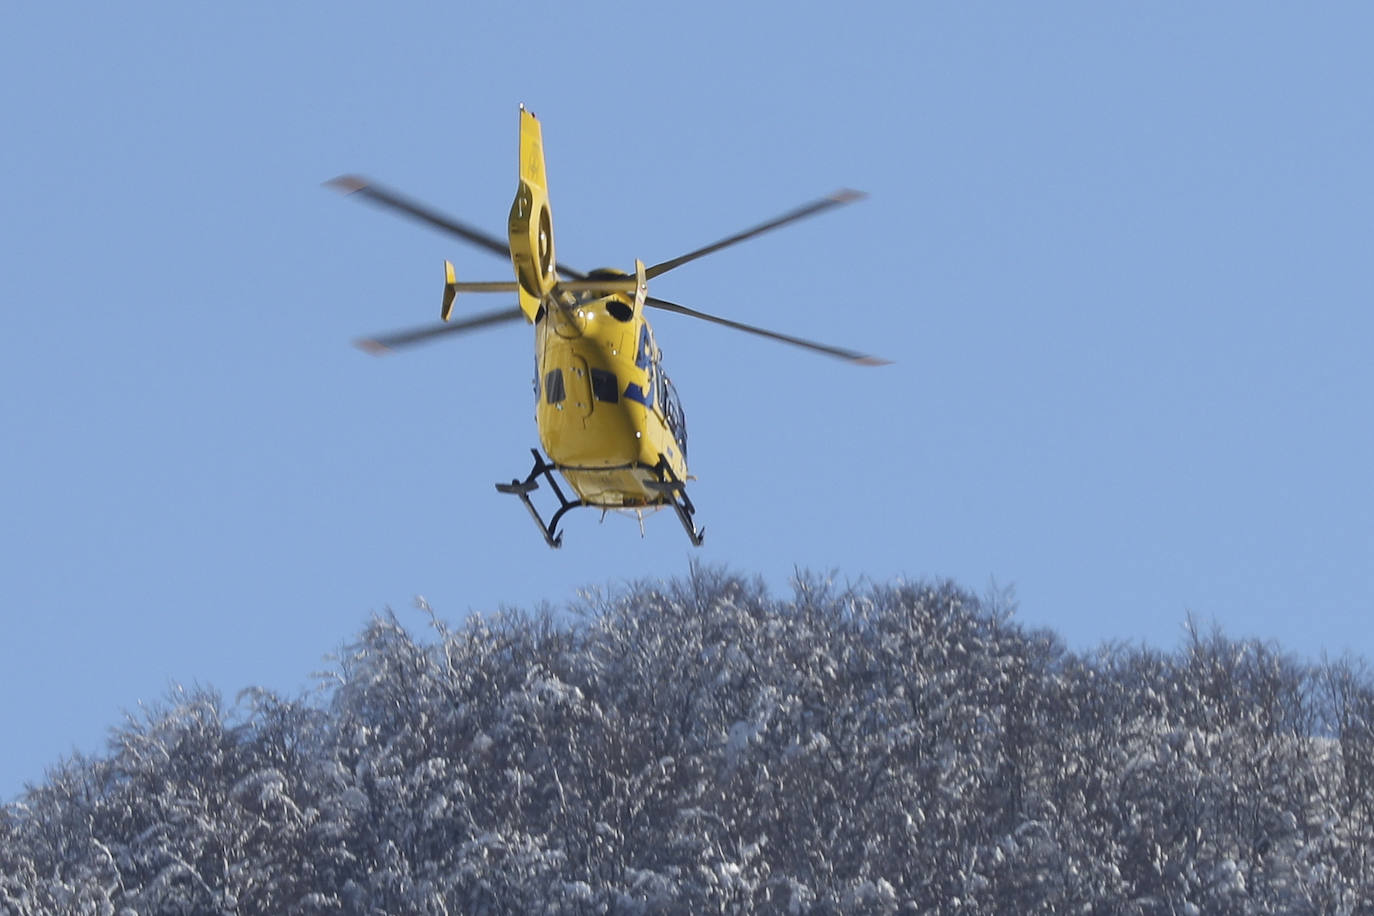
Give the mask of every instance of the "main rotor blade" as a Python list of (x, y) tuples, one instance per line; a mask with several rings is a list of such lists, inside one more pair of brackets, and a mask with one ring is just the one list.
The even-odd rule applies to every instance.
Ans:
[[(507, 260), (511, 257), (508, 244), (505, 240), (446, 215), (398, 192), (359, 176), (344, 175), (324, 183), (346, 194), (358, 194), (376, 205), (406, 214)], [(585, 273), (556, 263), (557, 272), (574, 279), (585, 279)]]
[(855, 351), (823, 344), (723, 318), (698, 311), (682, 305), (655, 297), (647, 297), (644, 305), (703, 320), (839, 358), (858, 365), (873, 366), (889, 364), (889, 360), (871, 356)]
[(826, 197), (802, 206), (774, 219), (671, 260), (656, 264), (646, 269), (646, 278), (651, 279), (706, 255), (788, 224), (867, 196), (864, 192), (847, 189), (842, 189)]
[(359, 347), (375, 355), (382, 355), (399, 348), (429, 341), (445, 335), (462, 333), (493, 325), (523, 320), (525, 316), (519, 307), (479, 313), (465, 320), (424, 326), (357, 341)]

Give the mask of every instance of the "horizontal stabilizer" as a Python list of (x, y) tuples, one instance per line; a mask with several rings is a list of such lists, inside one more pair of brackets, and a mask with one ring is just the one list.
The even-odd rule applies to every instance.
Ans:
[(458, 292), (502, 293), (516, 293), (520, 286), (514, 281), (489, 281), (461, 282), (457, 281), (453, 264), (445, 260), (445, 274), (446, 278), (441, 311), (441, 317), (444, 322), (449, 322), (454, 302)]
[(633, 293), (637, 287), (637, 281), (632, 277), (609, 279), (568, 280), (560, 281), (557, 288), (561, 291), (584, 292), (603, 292), (607, 293), (618, 292)]

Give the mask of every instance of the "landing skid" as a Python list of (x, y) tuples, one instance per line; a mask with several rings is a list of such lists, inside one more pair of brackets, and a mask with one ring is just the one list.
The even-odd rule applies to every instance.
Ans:
[[(534, 459), (534, 466), (524, 481), (514, 480), (509, 484), (496, 483), (496, 489), (500, 492), (518, 496), (529, 512), (550, 547), (559, 548), (562, 543), (562, 533), (555, 530), (563, 516), (572, 509), (586, 505), (582, 500), (569, 500), (564, 494), (552, 472), (556, 467), (544, 461), (538, 449), (531, 448)], [(560, 507), (554, 514), (550, 523), (546, 523), (529, 497), (529, 493), (539, 488), (538, 480), (540, 476), (544, 478), (560, 502)]]
[[(496, 489), (500, 492), (515, 495), (522, 501), (550, 547), (559, 548), (562, 544), (562, 532), (558, 530), (560, 520), (572, 509), (591, 505), (604, 509), (632, 509), (672, 507), (694, 546), (701, 546), (704, 538), (704, 529), (696, 529), (693, 519), (695, 508), (685, 491), (685, 483), (675, 475), (663, 457), (652, 469), (658, 480), (646, 482), (649, 488), (662, 495), (664, 501), (646, 506), (610, 506), (590, 504), (581, 499), (570, 500), (564, 493), (553, 473), (558, 467), (544, 460), (538, 449), (531, 449), (534, 460), (532, 469), (523, 481), (517, 479), (508, 484), (496, 483)], [(559, 502), (559, 506), (547, 524), (528, 495), (539, 487), (540, 477), (546, 481)], [(637, 465), (647, 469), (648, 465)]]
[(695, 507), (686, 493), (685, 482), (676, 477), (665, 458), (661, 457), (655, 470), (660, 480), (645, 483), (651, 489), (663, 494), (676, 513), (693, 546), (701, 546), (704, 539), (704, 529), (696, 529), (693, 518)]

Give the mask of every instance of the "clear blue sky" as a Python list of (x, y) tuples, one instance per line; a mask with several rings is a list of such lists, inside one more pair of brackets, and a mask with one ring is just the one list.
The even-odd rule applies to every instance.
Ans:
[[(4, 6), (0, 13), (0, 313), (4, 482), (0, 513), (0, 798), (11, 797), (67, 752), (101, 750), (107, 728), (175, 683), (300, 690), (372, 612), (427, 598), (444, 617), (572, 599), (579, 588), (685, 573), (692, 557), (760, 575), (782, 592), (796, 566), (843, 578), (950, 577), (975, 590), (1014, 585), (1023, 623), (1057, 629), (1077, 649), (1116, 639), (1174, 647), (1188, 612), (1305, 655), (1374, 654), (1374, 428), (1374, 316), (1374, 8), (1365, 3), (759, 4), (306, 4)], [(560, 258), (585, 268), (665, 259), (844, 185), (870, 191), (869, 200), (691, 265), (659, 280), (652, 292), (704, 310), (889, 356), (894, 366), (863, 370), (669, 315), (654, 324), (689, 416), (696, 503), (708, 542), (694, 552), (671, 516), (634, 520), (573, 514), (562, 552), (547, 550), (518, 503), (491, 485), (525, 472), (536, 437), (530, 400), (531, 333), (515, 326), (377, 361), (350, 347), (352, 337), (434, 319), (447, 256), (467, 279), (506, 279), (502, 261), (320, 188), (342, 172), (367, 173), (499, 233), (515, 186), (518, 103), (542, 117)], [(503, 303), (460, 297), (459, 311)]]

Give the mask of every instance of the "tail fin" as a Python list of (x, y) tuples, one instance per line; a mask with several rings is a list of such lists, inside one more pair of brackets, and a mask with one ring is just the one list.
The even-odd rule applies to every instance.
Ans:
[(542, 301), (558, 283), (554, 250), (552, 221), (547, 189), (541, 127), (537, 119), (522, 105), (520, 111), (520, 141), (519, 184), (508, 222), (510, 249), (519, 289), (520, 308), (532, 323)]
[(457, 293), (457, 283), (453, 263), (445, 259), (444, 263), (446, 279), (442, 301), (441, 312), (441, 318), (444, 322), (448, 322), (451, 316), (452, 309)]

